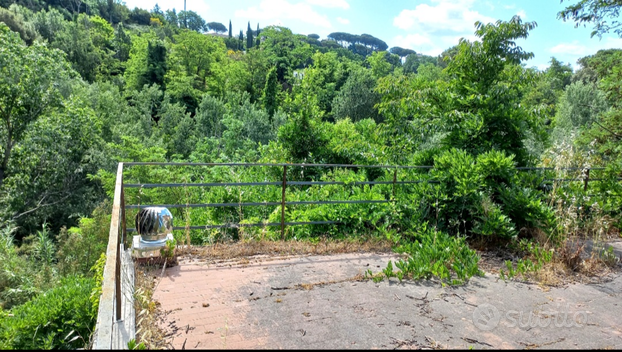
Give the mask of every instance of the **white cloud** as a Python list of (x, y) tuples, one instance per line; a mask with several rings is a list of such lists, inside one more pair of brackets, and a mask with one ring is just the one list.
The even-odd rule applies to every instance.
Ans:
[(336, 17), (337, 21), (341, 23), (346, 25), (350, 24), (350, 21), (347, 19), (340, 17)]
[(555, 46), (550, 49), (550, 52), (554, 54), (565, 54), (577, 56), (585, 56), (590, 50), (586, 45), (581, 44), (577, 41), (573, 41), (572, 43), (562, 43)]
[(331, 24), (326, 15), (318, 14), (308, 3), (297, 3), (293, 4), (285, 0), (262, 0), (258, 6), (252, 6), (242, 10), (235, 10), (234, 17), (249, 19), (253, 21), (273, 22), (277, 21), (281, 22), (286, 19), (296, 20), (316, 25), (321, 27), (330, 28)]
[(526, 12), (524, 10), (520, 10), (515, 14), (518, 15), (521, 19), (521, 20), (525, 21), (528, 18)]
[(601, 41), (594, 38), (588, 41), (580, 42), (576, 40), (569, 43), (561, 43), (553, 47), (548, 51), (559, 56), (564, 56), (564, 61), (568, 61), (576, 70), (580, 66), (575, 62), (580, 58), (586, 56), (595, 54), (597, 51), (607, 49), (618, 48), (622, 47), (622, 38), (608, 37)]
[[(210, 6), (204, 1), (196, 1), (192, 2), (188, 1), (186, 3), (186, 10), (196, 12), (209, 22), (205, 16), (208, 15)], [(184, 10), (184, 3), (178, 0), (158, 0), (156, 2), (162, 11), (170, 10), (175, 9), (177, 13)], [(126, 0), (125, 3), (127, 7), (131, 10), (135, 7), (142, 8), (146, 10), (151, 11), (155, 5), (155, 3), (149, 8), (145, 1), (137, 0)]]
[(395, 17), (393, 22), (394, 26), (414, 34), (398, 35), (391, 41), (393, 45), (405, 47), (427, 55), (437, 55), (451, 46), (458, 44), (459, 39), (463, 37), (470, 40), (474, 39), (474, 22), (479, 21), (486, 23), (495, 22), (494, 18), (482, 14), (472, 9), (475, 0), (431, 0), (431, 4), (419, 4), (413, 9), (404, 9)]
[(491, 22), (495, 22), (495, 19), (481, 14), (469, 8), (473, 5), (473, 1), (467, 0), (458, 1), (438, 0), (434, 0), (435, 5), (422, 4), (418, 5), (412, 10), (404, 9), (398, 16), (394, 18), (394, 25), (399, 28), (407, 30), (422, 30), (429, 33), (442, 32), (474, 32), (474, 24), (477, 20), (486, 23)]
[(350, 7), (349, 3), (345, 0), (306, 0), (307, 3), (318, 6), (323, 7), (332, 8), (336, 8), (349, 9)]

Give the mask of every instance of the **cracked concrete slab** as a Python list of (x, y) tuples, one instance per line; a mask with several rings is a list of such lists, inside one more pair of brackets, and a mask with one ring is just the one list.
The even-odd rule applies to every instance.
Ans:
[[(474, 278), (467, 285), (456, 287), (443, 287), (436, 281), (399, 282), (393, 279), (380, 282), (352, 280), (360, 277), (369, 269), (376, 273), (385, 268), (388, 261), (399, 259), (395, 254), (353, 253), (335, 255), (274, 258), (264, 257), (246, 262), (224, 262), (216, 264), (184, 263), (166, 270), (153, 295), (163, 313), (159, 326), (167, 332), (168, 341), (173, 348), (248, 349), (277, 348), (289, 349), (384, 348), (416, 349), (441, 348), (510, 348), (514, 349), (549, 348), (622, 348), (622, 275), (618, 272), (608, 281), (597, 284), (571, 284), (563, 287), (543, 289), (537, 285), (518, 282), (504, 282), (492, 274)], [(622, 249), (622, 242), (615, 242), (616, 250)]]

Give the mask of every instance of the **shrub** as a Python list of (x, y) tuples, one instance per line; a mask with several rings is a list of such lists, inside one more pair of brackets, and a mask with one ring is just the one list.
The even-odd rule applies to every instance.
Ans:
[(97, 311), (88, 299), (95, 285), (95, 279), (76, 276), (71, 276), (61, 280), (60, 285), (36, 297), (32, 300), (11, 310), (12, 316), (4, 315), (0, 317), (0, 348), (5, 349), (68, 349), (85, 348), (88, 343), (89, 336), (95, 324)]
[[(416, 279), (429, 279), (433, 277), (439, 278), (443, 283), (458, 284), (463, 283), (473, 276), (482, 274), (478, 267), (479, 257), (474, 250), (470, 250), (463, 237), (452, 237), (447, 234), (428, 227), (424, 225), (421, 231), (416, 232), (414, 242), (404, 244), (396, 248), (396, 252), (408, 254), (409, 258), (405, 261), (400, 260), (394, 264), (401, 272), (395, 274), (400, 280), (405, 277)], [(388, 269), (384, 273), (392, 276), (391, 261)]]

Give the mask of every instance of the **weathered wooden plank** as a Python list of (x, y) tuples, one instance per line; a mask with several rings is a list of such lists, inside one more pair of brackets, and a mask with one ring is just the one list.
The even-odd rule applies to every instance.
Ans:
[(134, 263), (131, 257), (131, 249), (125, 250), (122, 243), (121, 248), (122, 257), (121, 264), (122, 265), (121, 272), (122, 306), (122, 315), (123, 319), (114, 323), (112, 342), (112, 349), (127, 349), (128, 340), (135, 339), (135, 320), (134, 297)]
[(120, 211), (122, 183), (123, 163), (119, 163), (118, 168), (115, 187), (109, 236), (109, 240), (106, 252), (106, 261), (103, 275), (102, 292), (99, 305), (98, 316), (93, 341), (93, 349), (112, 349), (113, 325), (116, 319), (115, 314), (115, 294), (116, 282), (115, 277), (119, 239)]

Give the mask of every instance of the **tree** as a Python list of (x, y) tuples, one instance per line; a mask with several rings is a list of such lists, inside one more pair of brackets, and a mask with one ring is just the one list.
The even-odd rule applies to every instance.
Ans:
[(129, 59), (126, 64), (126, 70), (124, 74), (127, 89), (141, 90), (145, 84), (150, 85), (153, 83), (162, 84), (164, 75), (167, 70), (167, 65), (166, 58), (167, 56), (165, 44), (158, 38), (154, 32), (148, 32), (132, 38), (132, 45), (130, 51)]
[(209, 94), (205, 94), (198, 108), (195, 117), (197, 123), (196, 134), (198, 140), (211, 137), (222, 138), (223, 126), (222, 121), (226, 112), (225, 103), (220, 99), (213, 97)]
[(391, 53), (397, 55), (401, 58), (406, 57), (410, 55), (416, 54), (415, 50), (400, 48), (402, 47), (393, 47), (388, 51)]
[(406, 152), (417, 150), (434, 135), (439, 140), (438, 147), (463, 149), (474, 156), (492, 150), (496, 150), (515, 155), (515, 160), (520, 166), (529, 163), (530, 157), (524, 143), (527, 131), (532, 130), (538, 134), (540, 121), (528, 107), (520, 105), (524, 87), (533, 84), (533, 77), (520, 66), (521, 62), (534, 56), (516, 45), (515, 40), (527, 37), (529, 32), (537, 25), (533, 22), (523, 23), (516, 15), (508, 22), (498, 21), (494, 24), (476, 23), (475, 33), (479, 40), (472, 42), (462, 39), (457, 47), (457, 52), (445, 70), (449, 80), (429, 81), (418, 76), (388, 77), (380, 80), (377, 90), (383, 94), (382, 101), (379, 105), (379, 111), (386, 119), (387, 140), (391, 140), (397, 156)]
[(391, 55), (386, 52), (382, 51), (380, 52), (373, 52), (371, 56), (367, 58), (367, 61), (371, 67), (372, 72), (375, 78), (380, 78), (386, 76), (392, 72), (395, 67), (387, 61), (386, 56)]
[(71, 227), (77, 219), (72, 219), (72, 215), (88, 216), (104, 195), (99, 183), (89, 180), (87, 174), (93, 175), (107, 164), (106, 147), (101, 138), (101, 129), (93, 111), (81, 97), (72, 96), (62, 102), (62, 107), (47, 110), (41, 117), (29, 125), (23, 139), (18, 144), (10, 164), (11, 173), (7, 176), (4, 191), (4, 197), (0, 200), (5, 217), (13, 220), (26, 231), (34, 231), (46, 220), (56, 232), (63, 226)]
[(278, 91), (278, 83), (276, 69), (274, 66), (269, 71), (267, 75), (265, 88), (263, 94), (263, 105), (269, 116), (271, 120), (278, 107), (277, 95)]
[(158, 40), (148, 42), (147, 53), (147, 68), (143, 80), (144, 84), (152, 85), (151, 84), (163, 85), (164, 81), (164, 77), (167, 71), (167, 64), (166, 60), (167, 56), (167, 51), (163, 41)]
[(164, 14), (158, 4), (156, 3), (152, 11), (150, 12), (156, 15), (158, 15), (163, 16)]
[(128, 60), (130, 52), (132, 45), (130, 36), (126, 33), (124, 27), (121, 22), (117, 27), (117, 33), (114, 39), (113, 44), (115, 51), (115, 56), (119, 61), (124, 62)]
[(135, 7), (130, 13), (130, 14), (129, 18), (131, 22), (141, 25), (148, 25), (150, 24), (151, 14), (146, 10)]
[(178, 15), (179, 23), (180, 23), (180, 27), (185, 28), (202, 33), (206, 31), (207, 29), (205, 20), (198, 14), (193, 11), (180, 11)]
[[(22, 15), (13, 11), (7, 10), (0, 7), (0, 22), (4, 22), (12, 31), (19, 33), (20, 37), (30, 46), (37, 37), (37, 32), (32, 24), (25, 20)], [(16, 9), (19, 5), (12, 4), (10, 9)]]
[(229, 30), (228, 37), (231, 38), (232, 38), (232, 28), (231, 19), (229, 22)]
[(554, 57), (551, 57), (550, 65), (545, 72), (548, 77), (553, 81), (553, 89), (558, 91), (562, 91), (571, 83), (571, 79), (573, 74), (572, 68), (569, 63), (565, 65)]
[(336, 53), (330, 52), (324, 54), (318, 52), (312, 55), (313, 65), (305, 70), (304, 76), (300, 85), (295, 88), (296, 94), (311, 95), (316, 96), (318, 107), (325, 112), (328, 118), (332, 117), (332, 102), (337, 92), (345, 82), (347, 78), (347, 70), (345, 64), (339, 61)]
[(174, 8), (171, 10), (167, 10), (165, 16), (166, 21), (170, 24), (175, 27), (179, 27), (179, 18), (177, 14), (175, 9)]
[(261, 42), (260, 39), (260, 35), (259, 22), (257, 25), (256, 36), (256, 40), (255, 47), (259, 47)]
[(51, 8), (47, 11), (43, 10), (34, 14), (33, 23), (38, 33), (51, 44), (54, 41), (58, 33), (62, 31), (64, 27), (64, 17), (57, 9)]
[(207, 29), (210, 30), (214, 31), (218, 33), (223, 33), (227, 32), (227, 28), (221, 23), (217, 22), (210, 22), (206, 24)]
[(221, 39), (213, 36), (208, 36), (189, 30), (182, 30), (179, 34), (174, 36), (175, 44), (172, 46), (169, 64), (171, 71), (167, 78), (170, 82), (175, 77), (179, 77), (183, 76), (187, 77), (193, 89), (203, 92), (208, 91), (217, 96), (222, 94), (222, 79), (220, 66), (225, 59), (224, 55), (226, 51), (225, 46)]
[(47, 110), (60, 105), (61, 101), (61, 94), (60, 90), (65, 81), (75, 74), (67, 64), (60, 51), (49, 49), (45, 46), (37, 43), (29, 47), (23, 44), (17, 33), (12, 33), (5, 24), (0, 23), (0, 46), (5, 50), (0, 50), (0, 66), (3, 72), (0, 76), (0, 120), (2, 124), (0, 131), (0, 139), (2, 155), (0, 162), (0, 187), (3, 183), (5, 178), (10, 175), (9, 163), (11, 159), (13, 148), (24, 136), (29, 125), (43, 115)]
[[(581, 0), (575, 4), (568, 6), (563, 10), (558, 13), (558, 17), (564, 21), (570, 20), (575, 22), (575, 28), (582, 24), (593, 23), (594, 25), (591, 35), (592, 37), (596, 36), (600, 37), (611, 30), (619, 36), (622, 36), (622, 22), (618, 21), (619, 15), (622, 8), (622, 1), (618, 0), (602, 1), (604, 0)], [(612, 22), (608, 23), (606, 18), (611, 18)]]
[(252, 31), (250, 27), (250, 22), (248, 22), (247, 37), (246, 49), (248, 50), (252, 48), (253, 44), (253, 35)]
[(432, 64), (436, 66), (438, 62), (436, 57), (429, 56), (425, 55), (415, 54), (409, 54), (406, 59), (403, 65), (403, 71), (405, 74), (410, 73), (418, 73), (418, 69), (420, 65), (426, 64)]
[(376, 122), (380, 122), (380, 117), (374, 107), (380, 100), (380, 95), (375, 91), (376, 81), (369, 70), (361, 69), (352, 71), (349, 76), (343, 87), (339, 91), (335, 97), (332, 104), (335, 120), (339, 121), (348, 118), (355, 122), (368, 118), (373, 118)]
[(240, 30), (239, 36), (238, 40), (239, 38), (238, 50), (243, 50), (243, 41), (244, 39), (243, 32), (244, 31)]

